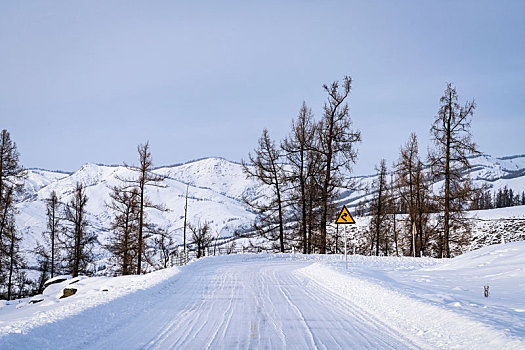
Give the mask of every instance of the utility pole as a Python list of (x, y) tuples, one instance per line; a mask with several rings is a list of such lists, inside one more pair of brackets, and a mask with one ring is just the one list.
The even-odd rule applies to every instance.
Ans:
[(187, 185), (187, 189), (185, 199), (185, 205), (184, 210), (185, 208), (184, 221), (183, 235), (184, 255), (184, 259), (185, 265), (187, 262), (187, 256), (186, 239), (186, 235), (187, 217), (188, 197), (189, 185)]
[(413, 223), (412, 230), (412, 237), (413, 253), (413, 257), (416, 257), (416, 253), (415, 238), (417, 232), (416, 229), (415, 223)]
[(347, 231), (346, 226), (345, 224), (344, 231), (344, 236), (345, 242), (344, 246), (345, 256), (345, 269), (348, 269), (348, 265), (347, 252)]

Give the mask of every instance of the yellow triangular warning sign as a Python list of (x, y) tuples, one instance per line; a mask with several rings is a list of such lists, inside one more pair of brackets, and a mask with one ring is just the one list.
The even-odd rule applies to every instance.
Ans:
[(351, 215), (345, 205), (343, 207), (337, 218), (336, 223), (337, 224), (355, 224), (355, 221)]

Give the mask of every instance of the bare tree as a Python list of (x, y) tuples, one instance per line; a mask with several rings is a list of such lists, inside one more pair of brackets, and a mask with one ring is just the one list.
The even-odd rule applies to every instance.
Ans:
[(52, 191), (49, 198), (46, 201), (46, 212), (48, 221), (47, 224), (47, 230), (45, 240), (47, 243), (49, 251), (50, 265), (50, 277), (53, 278), (55, 274), (57, 263), (60, 259), (59, 254), (58, 236), (60, 229), (59, 200), (55, 191)]
[(286, 158), (289, 164), (286, 179), (291, 185), (291, 202), (299, 204), (297, 209), (300, 213), (297, 217), (297, 221), (300, 226), (300, 236), (302, 244), (302, 249), (304, 254), (308, 253), (308, 199), (309, 192), (308, 187), (311, 177), (315, 176), (318, 172), (319, 167), (316, 161), (319, 158), (314, 155), (316, 144), (316, 125), (313, 120), (313, 115), (310, 108), (303, 101), (297, 120), (292, 120), (292, 129), (291, 133), (284, 141), (281, 147), (286, 153)]
[(161, 229), (163, 230), (158, 230), (157, 235), (154, 240), (156, 250), (159, 254), (160, 258), (160, 267), (165, 268), (169, 267), (169, 263), (171, 254), (173, 253), (176, 248), (175, 241), (171, 233), (166, 229)]
[(88, 266), (93, 260), (92, 247), (97, 239), (95, 234), (88, 229), (86, 205), (88, 199), (85, 193), (85, 187), (80, 183), (77, 182), (73, 197), (69, 203), (66, 203), (64, 210), (64, 217), (66, 224), (63, 235), (62, 242), (66, 251), (66, 261), (70, 273), (75, 277), (79, 275), (88, 273)]
[[(247, 203), (259, 212), (258, 221), (255, 225), (257, 230), (265, 237), (273, 241), (279, 240), (279, 252), (285, 252), (284, 239), (284, 201), (283, 190), (285, 179), (284, 169), (281, 160), (282, 155), (280, 151), (276, 146), (274, 141), (271, 140), (267, 130), (265, 128), (262, 135), (259, 140), (258, 148), (254, 151), (256, 156), (249, 155), (249, 163), (242, 162), (244, 172), (249, 176), (257, 179), (264, 184), (270, 186), (273, 192), (273, 196), (268, 203), (261, 203), (253, 201)], [(277, 234), (274, 232), (278, 230)]]
[(16, 143), (11, 140), (10, 134), (5, 128), (0, 135), (0, 205), (4, 203), (6, 193), (10, 187), (13, 188), (14, 193), (21, 191), (21, 181), (26, 175), (26, 171), (19, 165), (19, 154), (17, 150)]
[(419, 157), (418, 139), (415, 133), (411, 133), (408, 142), (401, 148), (399, 158), (395, 165), (396, 169), (396, 181), (402, 203), (408, 212), (408, 221), (406, 225), (407, 231), (407, 235), (411, 236), (415, 227), (415, 239), (409, 239), (410, 243), (410, 255), (416, 256), (420, 256), (424, 255), (427, 243), (424, 238), (425, 234), (429, 235), (431, 229), (428, 225), (431, 208), (430, 198), (431, 194), (429, 179), (423, 168), (423, 165)]
[(198, 224), (196, 225), (188, 224), (188, 227), (192, 233), (192, 237), (193, 243), (196, 247), (197, 258), (204, 256), (205, 250), (210, 244), (212, 242), (213, 238), (211, 234), (211, 229), (209, 223), (205, 222), (204, 224)]
[(137, 274), (141, 274), (142, 270), (142, 261), (145, 257), (144, 252), (146, 244), (145, 240), (144, 229), (148, 226), (146, 220), (145, 213), (145, 209), (149, 208), (161, 211), (168, 211), (163, 205), (153, 203), (147, 196), (146, 191), (148, 187), (167, 187), (162, 183), (167, 177), (152, 173), (153, 165), (152, 158), (149, 146), (149, 141), (144, 144), (137, 147), (139, 155), (139, 166), (128, 166), (128, 168), (138, 174), (138, 178), (134, 179), (121, 179), (131, 188), (135, 187), (138, 188), (139, 203), (138, 210), (138, 240), (137, 263)]
[(42, 232), (43, 244), (38, 241), (35, 249), (34, 249), (41, 273), (37, 289), (40, 294), (43, 289), (45, 281), (49, 278), (53, 278), (57, 272), (59, 274), (59, 263), (61, 259), (60, 254), (59, 234), (61, 231), (60, 203), (55, 191), (52, 191), (46, 201), (47, 230)]
[(345, 102), (350, 92), (351, 84), (351, 78), (345, 75), (341, 87), (338, 81), (333, 82), (330, 86), (326, 85), (322, 86), (329, 96), (324, 106), (324, 113), (319, 128), (319, 151), (321, 155), (323, 166), (323, 176), (321, 190), (320, 252), (320, 254), (326, 253), (326, 240), (328, 216), (330, 209), (330, 202), (336, 198), (337, 194), (337, 188), (343, 185), (343, 177), (345, 171), (350, 172), (352, 164), (356, 162), (357, 156), (356, 143), (361, 141), (361, 135), (359, 131), (351, 129), (351, 122), (348, 104)]
[(389, 198), (388, 205), (390, 216), (389, 220), (391, 224), (392, 232), (393, 235), (395, 255), (399, 257), (399, 249), (398, 230), (397, 219), (396, 215), (399, 211), (399, 188), (394, 181), (394, 177), (392, 173), (391, 174), (390, 186), (389, 188), (390, 192), (388, 198)]
[(19, 154), (16, 147), (16, 143), (11, 140), (10, 133), (4, 129), (0, 135), (0, 286), (4, 286), (7, 282), (7, 296), (8, 300), (12, 297), (13, 285), (15, 282), (14, 275), (19, 272), (22, 262), (19, 252), (19, 243), (21, 239), (16, 232), (15, 218), (16, 211), (15, 204), (16, 195), (22, 190), (22, 180), (25, 176), (25, 170), (19, 165)]
[(9, 244), (8, 247), (8, 255), (9, 269), (8, 273), (7, 294), (7, 299), (10, 300), (12, 296), (13, 287), (15, 274), (19, 272), (20, 268), (22, 267), (23, 261), (19, 251), (19, 245), (21, 238), (17, 233), (16, 228), (12, 224), (8, 226), (6, 231)]
[(106, 247), (111, 253), (117, 264), (117, 273), (124, 275), (133, 274), (136, 270), (136, 266), (138, 251), (138, 225), (139, 197), (138, 188), (125, 189), (124, 187), (114, 186), (110, 195), (111, 202), (105, 205), (113, 214), (113, 218), (111, 224), (112, 234)]
[(444, 94), (440, 100), (441, 105), (432, 125), (430, 131), (435, 148), (429, 152), (429, 161), (434, 179), (443, 180), (443, 187), (437, 198), (439, 209), (442, 213), (442, 237), (440, 247), (441, 257), (451, 257), (450, 244), (451, 239), (459, 243), (458, 237), (452, 237), (453, 232), (457, 233), (460, 228), (470, 233), (469, 221), (464, 220), (464, 207), (473, 194), (470, 179), (461, 175), (471, 168), (468, 156), (478, 153), (476, 144), (472, 141), (471, 126), (471, 120), (475, 107), (474, 101), (466, 102), (464, 106), (459, 105), (456, 89), (448, 82)]
[(187, 257), (187, 242), (186, 237), (187, 219), (188, 203), (189, 185), (187, 185), (185, 198), (184, 215), (183, 237), (183, 249), (184, 259), (188, 258)]
[(388, 203), (389, 199), (387, 196), (389, 190), (387, 184), (387, 180), (386, 178), (387, 174), (386, 161), (382, 159), (379, 166), (376, 169), (378, 177), (374, 182), (373, 188), (375, 189), (375, 195), (371, 202), (370, 207), (371, 218), (370, 223), (370, 229), (372, 241), (371, 251), (375, 242), (375, 255), (379, 257), (380, 249), (380, 244), (383, 240), (385, 248), (385, 255), (388, 255), (388, 216), (387, 218), (388, 210)]

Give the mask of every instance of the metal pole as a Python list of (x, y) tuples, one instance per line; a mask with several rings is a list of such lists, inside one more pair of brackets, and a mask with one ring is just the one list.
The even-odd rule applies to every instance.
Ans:
[(413, 247), (413, 257), (417, 256), (416, 255), (415, 248), (416, 250), (415, 241), (415, 236), (416, 228), (415, 223), (413, 223), (412, 232), (412, 237), (413, 243), (412, 241)]
[(184, 217), (183, 237), (184, 255), (186, 260), (187, 260), (187, 256), (186, 239), (186, 233), (187, 219), (188, 199), (189, 185), (187, 185), (187, 189), (185, 198)]
[(345, 253), (345, 269), (348, 269), (347, 254), (347, 230), (346, 226), (348, 225), (345, 225), (344, 228), (345, 245), (345, 249), (344, 247)]

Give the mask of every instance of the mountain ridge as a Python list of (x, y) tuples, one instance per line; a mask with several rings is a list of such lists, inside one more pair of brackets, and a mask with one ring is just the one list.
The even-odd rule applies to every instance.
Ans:
[[(210, 222), (214, 236), (224, 238), (233, 236), (236, 232), (248, 230), (254, 222), (255, 214), (244, 202), (244, 197), (253, 200), (266, 198), (272, 189), (261, 185), (254, 179), (246, 178), (241, 165), (220, 157), (207, 157), (177, 165), (156, 167), (152, 172), (167, 176), (166, 188), (149, 190), (148, 194), (154, 202), (164, 203), (171, 211), (163, 214), (149, 209), (146, 214), (154, 224), (167, 229), (172, 232), (177, 242), (181, 243), (186, 188), (189, 188), (188, 209), (188, 221), (194, 223)], [(70, 174), (42, 169), (29, 169), (22, 200), (18, 204), (17, 226), (24, 235), (23, 248), (29, 252), (41, 238), (41, 233), (45, 231), (45, 199), (49, 197), (51, 191), (55, 190), (62, 202), (67, 202), (71, 199), (76, 183), (80, 182), (85, 185), (88, 198), (87, 210), (90, 214), (91, 225), (97, 230), (101, 245), (108, 239), (111, 215), (106, 206), (109, 201), (109, 194), (111, 187), (119, 183), (118, 178), (131, 178), (137, 175), (126, 166), (98, 165), (94, 163), (86, 163)], [(469, 174), (476, 185), (487, 185), (492, 192), (506, 186), (516, 193), (525, 192), (525, 155), (517, 155), (497, 158), (484, 154), (472, 158), (472, 170)], [(348, 205), (351, 210), (362, 201), (368, 200), (374, 195), (367, 190), (377, 175), (352, 176), (361, 190), (344, 190), (338, 203)], [(97, 251), (103, 255), (107, 253), (101, 248)], [(516, 174), (520, 175), (506, 179), (505, 177)], [(433, 186), (439, 186), (439, 182)]]

